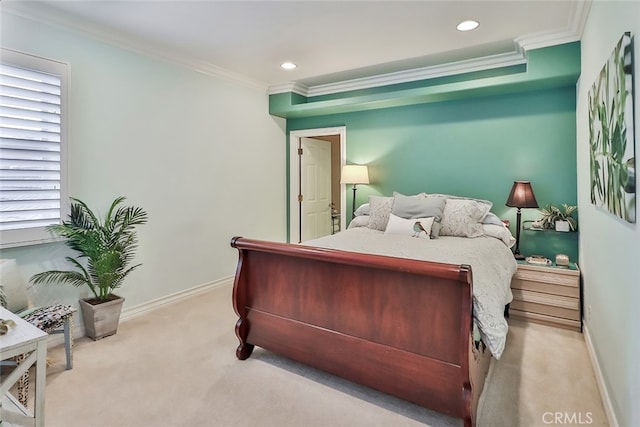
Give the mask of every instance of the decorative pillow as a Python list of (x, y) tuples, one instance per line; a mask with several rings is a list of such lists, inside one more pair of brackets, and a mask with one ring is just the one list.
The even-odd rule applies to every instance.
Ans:
[(442, 216), (446, 200), (441, 198), (428, 198), (424, 197), (418, 198), (409, 196), (405, 196), (397, 193), (394, 197), (394, 203), (392, 209), (392, 213), (397, 216), (408, 219), (415, 218), (424, 218), (429, 217)]
[(496, 238), (500, 240), (509, 248), (514, 247), (516, 240), (512, 235), (509, 229), (504, 225), (486, 224), (482, 225), (485, 235)]
[(484, 230), (481, 222), (489, 210), (491, 206), (487, 204), (475, 200), (451, 198), (446, 200), (440, 231), (440, 235), (456, 236), (461, 237), (477, 237), (484, 234)]
[(439, 194), (434, 193), (432, 194), (426, 194), (426, 197), (430, 198), (433, 197), (437, 197), (447, 199), (469, 200), (475, 201), (480, 203), (489, 205), (489, 209), (491, 209), (493, 203), (489, 200), (479, 199), (468, 197), (454, 196), (456, 195)]
[(403, 194), (395, 191), (394, 190), (393, 195), (394, 197), (399, 196), (414, 198), (425, 198), (427, 195), (427, 193), (424, 193), (424, 192), (409, 196)]
[(369, 203), (364, 203), (358, 207), (354, 213), (356, 217), (366, 215), (370, 215), (370, 207)]
[(392, 234), (396, 234), (420, 238), (425, 238), (430, 239), (432, 225), (434, 221), (434, 217), (424, 218), (407, 219), (399, 217), (393, 214), (390, 214), (387, 226), (384, 233)]
[(402, 218), (412, 219), (413, 218), (423, 218), (434, 217), (434, 222), (432, 228), (431, 238), (436, 238), (440, 235), (441, 221), (446, 199), (437, 197), (428, 198), (424, 196), (420, 197), (410, 196), (405, 196), (398, 193), (394, 193), (395, 195), (392, 210), (393, 214)]
[(383, 231), (386, 229), (387, 224), (392, 208), (394, 200), (394, 197), (374, 196), (369, 196), (370, 213), (368, 227), (376, 230)]
[(367, 227), (369, 223), (369, 219), (370, 219), (369, 215), (360, 215), (362, 216), (357, 216), (349, 223), (348, 228), (365, 227)]

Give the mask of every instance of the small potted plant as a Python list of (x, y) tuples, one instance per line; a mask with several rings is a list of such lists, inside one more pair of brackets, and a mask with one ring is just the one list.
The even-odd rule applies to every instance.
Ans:
[(74, 257), (69, 256), (65, 259), (76, 268), (70, 271), (54, 270), (39, 273), (31, 277), (31, 281), (36, 284), (67, 283), (77, 287), (87, 286), (94, 296), (80, 300), (87, 336), (96, 340), (116, 333), (124, 298), (115, 295), (114, 291), (122, 285), (125, 277), (141, 264), (129, 266), (134, 257), (137, 241), (135, 226), (147, 223), (147, 213), (139, 207), (118, 206), (124, 201), (126, 197), (118, 197), (112, 203), (103, 222), (82, 200), (71, 198), (69, 221), (49, 226), (47, 230), (56, 235), (65, 238), (66, 245), (79, 253)]
[(536, 222), (540, 228), (549, 229), (554, 229), (557, 231), (577, 231), (577, 222), (573, 215), (573, 213), (577, 210), (577, 206), (570, 206), (566, 204), (562, 204), (562, 209), (550, 204), (540, 210), (543, 217), (536, 221)]

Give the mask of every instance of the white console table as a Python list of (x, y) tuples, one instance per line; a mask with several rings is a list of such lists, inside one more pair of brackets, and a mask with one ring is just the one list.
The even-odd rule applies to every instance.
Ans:
[[(6, 335), (0, 335), (0, 360), (6, 360), (21, 355), (26, 356), (10, 374), (0, 379), (0, 395), (2, 406), (0, 410), (0, 422), (3, 426), (8, 425), (31, 426), (38, 427), (44, 426), (44, 411), (46, 374), (47, 334), (4, 308), (0, 306), (0, 318), (5, 320), (9, 319), (14, 321), (16, 326), (10, 327)], [(32, 412), (22, 405), (18, 401), (9, 391), (10, 389), (30, 367), (36, 364), (35, 397)]]

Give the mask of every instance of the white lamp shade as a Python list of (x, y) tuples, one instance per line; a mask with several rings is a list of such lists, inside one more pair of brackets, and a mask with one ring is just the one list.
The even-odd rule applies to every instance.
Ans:
[(369, 180), (368, 169), (366, 165), (345, 165), (342, 170), (341, 177), (341, 183), (346, 184), (369, 184)]

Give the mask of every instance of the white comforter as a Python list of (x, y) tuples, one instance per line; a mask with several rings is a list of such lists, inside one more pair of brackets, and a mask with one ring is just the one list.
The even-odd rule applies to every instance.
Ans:
[(505, 346), (508, 327), (504, 314), (504, 306), (512, 301), (510, 285), (511, 279), (517, 268), (517, 264), (511, 252), (502, 241), (493, 237), (485, 236), (474, 238), (450, 237), (441, 236), (436, 239), (422, 239), (399, 235), (390, 234), (364, 227), (357, 227), (336, 234), (304, 242), (301, 244), (341, 250), (455, 264), (467, 264), (472, 267), (473, 281), (473, 300), (474, 318), (483, 340), (496, 359), (500, 358)]

